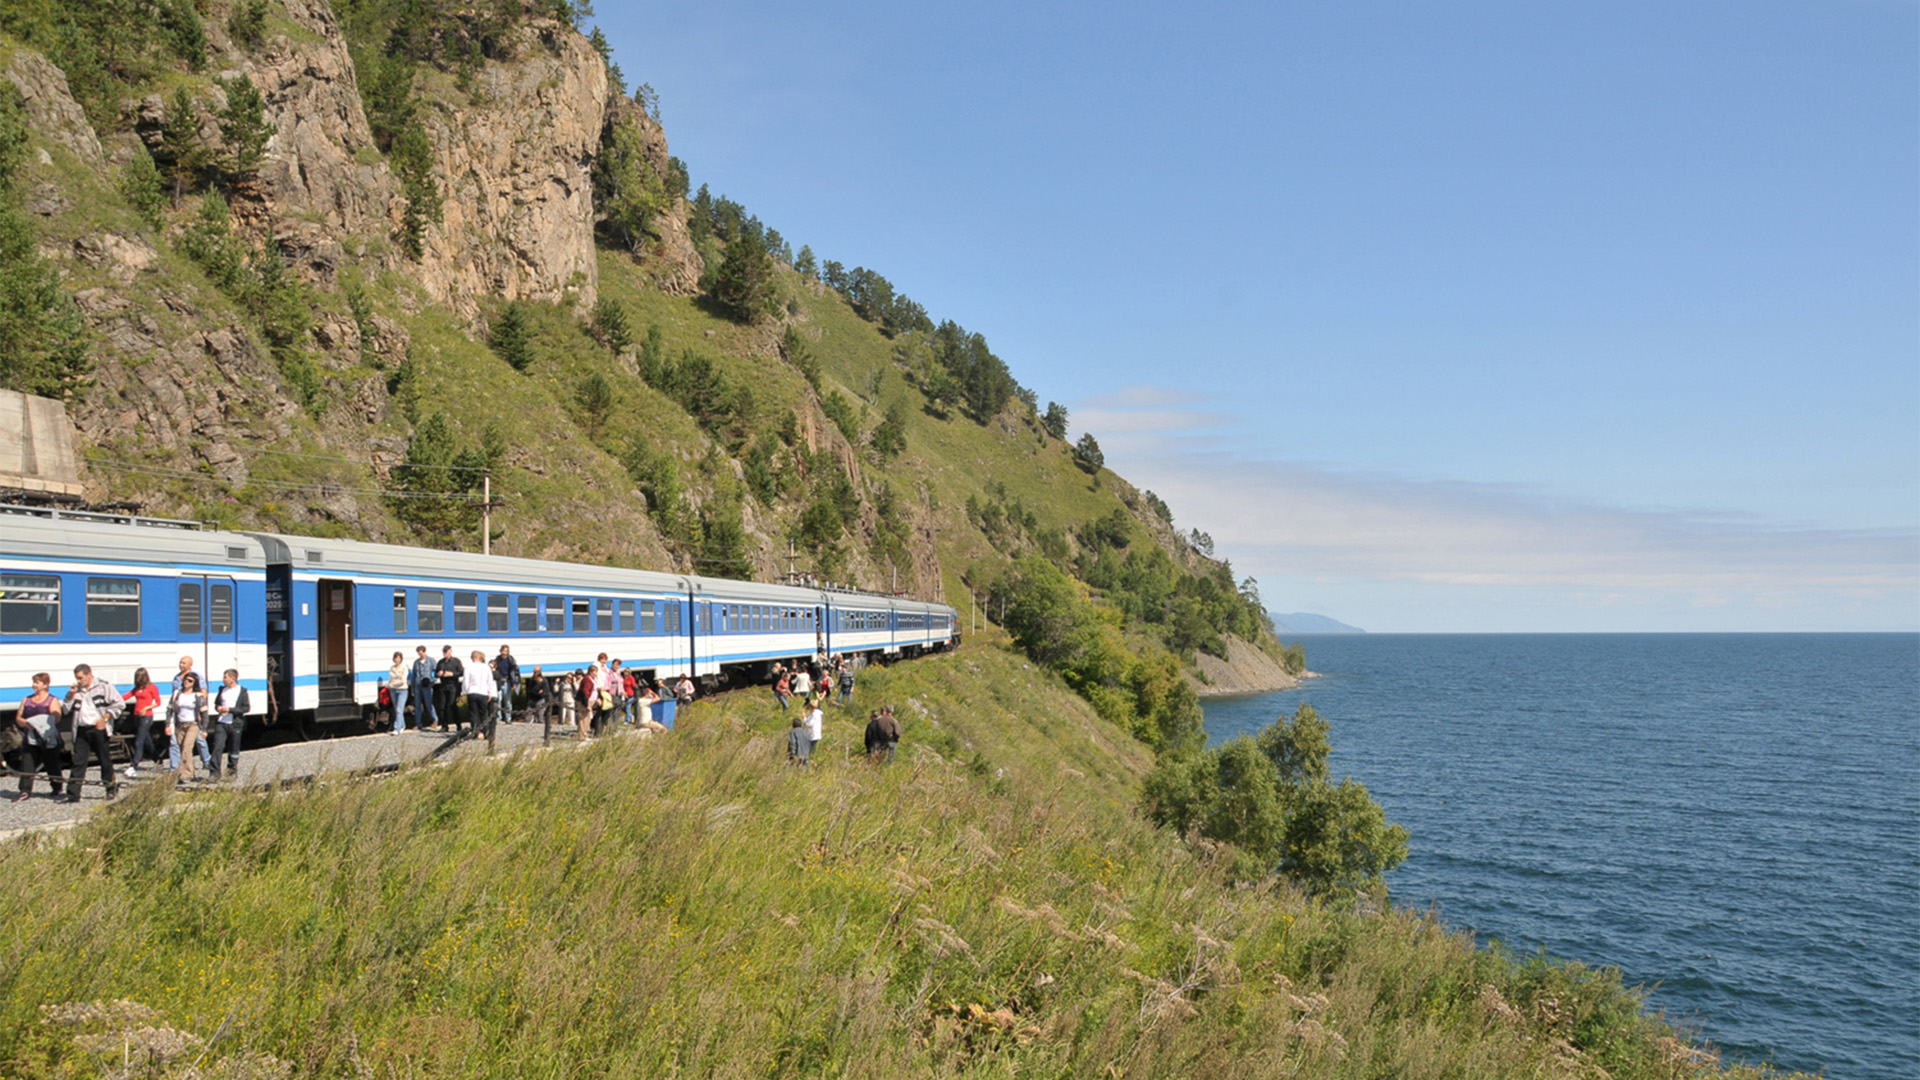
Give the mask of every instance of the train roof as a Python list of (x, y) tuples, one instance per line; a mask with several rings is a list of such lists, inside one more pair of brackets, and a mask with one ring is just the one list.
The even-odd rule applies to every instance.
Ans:
[(259, 545), (247, 534), (179, 527), (182, 523), (146, 523), (138, 519), (64, 512), (57, 515), (0, 513), (0, 548), (9, 556), (23, 555), (107, 562), (263, 569), (267, 562)]
[(332, 571), (508, 584), (519, 583), (587, 589), (638, 589), (685, 592), (688, 580), (682, 575), (626, 568), (597, 566), (505, 556), (452, 552), (350, 540), (259, 533), (251, 534), (266, 551), (267, 562), (323, 574)]

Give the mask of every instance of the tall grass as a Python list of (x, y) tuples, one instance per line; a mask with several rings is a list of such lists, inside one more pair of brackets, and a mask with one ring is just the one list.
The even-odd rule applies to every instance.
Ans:
[(0, 850), (0, 891), (11, 915), (0, 951), (0, 1076), (99, 1075), (96, 1062), (42, 1006), (131, 998), (202, 1039), (227, 1028), (208, 1061), (271, 1053), (300, 1076), (461, 1077), (743, 1076), (1680, 1077), (1721, 1074), (1647, 1014), (1614, 973), (1492, 953), (1416, 914), (1317, 907), (1284, 887), (1222, 888), (1223, 857), (1151, 829), (1129, 811), (1146, 757), (1056, 682), (994, 646), (971, 645), (962, 653), (868, 674), (860, 699), (893, 702), (907, 730), (899, 759), (879, 768), (858, 757), (859, 723), (835, 711), (811, 772), (784, 764), (785, 723), (769, 698), (752, 691), (693, 706), (676, 732), (265, 795), (174, 796), (151, 788), (61, 840), (18, 841)]

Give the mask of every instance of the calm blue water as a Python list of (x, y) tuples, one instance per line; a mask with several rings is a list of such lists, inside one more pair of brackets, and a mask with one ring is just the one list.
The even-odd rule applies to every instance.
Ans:
[(1832, 1080), (1912, 1080), (1920, 1075), (1920, 635), (1369, 635), (1303, 638), (1315, 678), (1296, 691), (1208, 702), (1205, 723), (1215, 741), (1255, 730), (1307, 700), (1332, 723), (1334, 773), (1358, 778), (1412, 835), (1410, 859), (1388, 878), (1395, 904), (1437, 908), (1444, 920), (1515, 948), (1620, 967), (1629, 985), (1649, 986), (1651, 1004), (1719, 1046), (1726, 1058), (1826, 1073)]

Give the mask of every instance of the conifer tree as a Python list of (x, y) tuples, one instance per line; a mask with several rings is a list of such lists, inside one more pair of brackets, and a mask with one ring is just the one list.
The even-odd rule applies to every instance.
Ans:
[(726, 245), (721, 264), (703, 284), (717, 306), (736, 321), (751, 323), (774, 314), (778, 301), (775, 286), (773, 260), (767, 250), (763, 236), (743, 227)]
[(1065, 439), (1068, 427), (1068, 412), (1065, 407), (1055, 402), (1050, 401), (1041, 422), (1043, 428), (1048, 434), (1057, 439)]
[(157, 230), (163, 225), (162, 213), (167, 203), (165, 184), (151, 156), (143, 143), (135, 140), (133, 156), (123, 171), (120, 184), (121, 194), (139, 214), (148, 227)]
[(524, 373), (532, 366), (535, 356), (532, 345), (530, 321), (525, 307), (520, 301), (511, 301), (495, 319), (489, 329), (489, 345), (498, 356), (517, 371)]
[(223, 168), (230, 186), (251, 182), (259, 167), (272, 132), (264, 117), (265, 100), (248, 75), (243, 73), (230, 80), (216, 80), (227, 96), (227, 106), (219, 113), (219, 126), (226, 155)]
[(624, 306), (610, 296), (601, 296), (596, 303), (592, 315), (592, 331), (595, 337), (616, 355), (623, 353), (632, 346), (632, 333)]
[(200, 139), (200, 120), (195, 103), (185, 85), (177, 86), (169, 101), (161, 130), (161, 147), (167, 163), (167, 175), (171, 183), (173, 204), (177, 205), (186, 192), (197, 184), (200, 173), (207, 163), (207, 153)]

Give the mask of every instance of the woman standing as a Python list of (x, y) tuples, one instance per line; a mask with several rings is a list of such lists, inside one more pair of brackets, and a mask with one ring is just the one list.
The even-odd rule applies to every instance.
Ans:
[(468, 712), (468, 723), (477, 737), (484, 738), (491, 744), (495, 736), (495, 718), (493, 708), (496, 687), (494, 675), (483, 652), (476, 650), (469, 655), (471, 662), (464, 668), (462, 688), (466, 696)]
[(405, 711), (411, 684), (411, 669), (402, 652), (395, 652), (387, 678), (386, 686), (391, 706), (393, 723), (391, 735), (403, 734), (406, 726)]
[(146, 668), (142, 667), (135, 670), (133, 688), (122, 698), (131, 701), (136, 723), (135, 742), (131, 759), (126, 772), (129, 777), (137, 776), (137, 766), (150, 759), (159, 761), (152, 742), (151, 731), (154, 713), (161, 703), (160, 693), (154, 685)]
[[(207, 695), (200, 686), (198, 674), (189, 670), (179, 676), (180, 688), (172, 694), (167, 706), (166, 721), (166, 733), (171, 740), (170, 763), (177, 771), (178, 782), (183, 783), (193, 780), (192, 751), (198, 741), (201, 727), (208, 709)], [(212, 768), (210, 758), (207, 765)]]
[(33, 692), (20, 703), (15, 722), (24, 728), (25, 741), (16, 754), (16, 769), (20, 773), (19, 792), (12, 801), (21, 803), (31, 796), (34, 772), (43, 771), (48, 775), (53, 795), (58, 799), (64, 791), (60, 761), (61, 739), (58, 723), (61, 712), (61, 701), (50, 694), (50, 675), (42, 673), (32, 676)]

